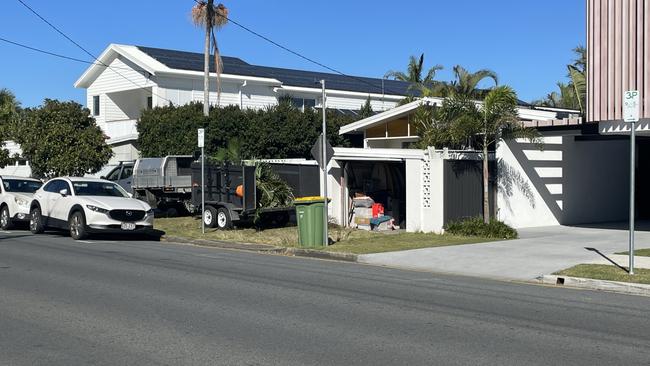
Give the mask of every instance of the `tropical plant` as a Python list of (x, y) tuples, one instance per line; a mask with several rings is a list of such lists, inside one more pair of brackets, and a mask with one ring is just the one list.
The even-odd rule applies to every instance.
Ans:
[(286, 207), (292, 205), (295, 198), (291, 188), (272, 168), (270, 164), (263, 162), (258, 162), (255, 169), (258, 201), (258, 208), (275, 208)]
[(488, 147), (503, 138), (525, 138), (541, 147), (539, 135), (536, 130), (524, 127), (519, 121), (517, 109), (517, 95), (510, 86), (498, 86), (488, 91), (482, 103), (477, 103), (464, 95), (456, 94), (448, 98), (445, 105), (443, 105), (445, 118), (447, 122), (452, 124), (454, 133), (457, 139), (463, 135), (467, 138), (478, 136), (477, 142), (482, 149), (483, 171), (483, 215), (485, 224), (490, 222), (488, 185), (489, 181), (488, 156)]
[(406, 72), (396, 71), (391, 70), (386, 73), (384, 77), (411, 83), (411, 87), (418, 89), (429, 88), (433, 85), (438, 83), (434, 79), (438, 70), (442, 70), (444, 67), (438, 64), (428, 69), (425, 76), (423, 78), (424, 68), (424, 53), (422, 53), (418, 59), (416, 56), (410, 56)]
[(453, 69), (455, 79), (450, 83), (448, 84), (444, 93), (450, 96), (458, 96), (471, 99), (483, 99), (489, 91), (489, 89), (479, 89), (478, 87), (481, 82), (487, 79), (490, 79), (494, 82), (495, 86), (498, 85), (498, 76), (494, 71), (487, 69), (482, 69), (475, 72), (471, 72), (459, 65), (456, 65)]
[(573, 109), (578, 110), (584, 115), (586, 104), (586, 96), (587, 92), (586, 73), (587, 64), (586, 55), (586, 50), (583, 46), (578, 46), (572, 50), (576, 57), (572, 64), (567, 65), (568, 72), (567, 77), (571, 80), (568, 84), (560, 82), (556, 83), (560, 92), (554, 91), (548, 94), (544, 99), (533, 101), (531, 104), (549, 107)]
[(217, 106), (219, 103), (221, 88), (221, 74), (223, 71), (223, 65), (216, 38), (215, 32), (227, 24), (229, 12), (227, 8), (222, 4), (214, 5), (214, 0), (197, 1), (191, 11), (191, 17), (194, 24), (205, 29), (204, 54), (204, 99), (203, 110), (204, 116), (209, 116), (209, 83), (210, 61), (210, 53), (214, 51), (214, 62), (215, 66), (217, 95)]
[(236, 137), (229, 140), (226, 147), (220, 147), (212, 158), (218, 162), (224, 163), (226, 162), (231, 163), (235, 165), (240, 165), (242, 161), (242, 149), (241, 142), (239, 138)]
[(11, 136), (20, 144), (25, 158), (30, 161), (33, 176), (44, 178), (66, 175), (79, 176), (95, 173), (107, 164), (113, 153), (111, 149), (106, 143), (106, 138), (91, 116), (89, 110), (74, 102), (62, 102), (55, 100), (46, 99), (42, 107), (25, 109)]

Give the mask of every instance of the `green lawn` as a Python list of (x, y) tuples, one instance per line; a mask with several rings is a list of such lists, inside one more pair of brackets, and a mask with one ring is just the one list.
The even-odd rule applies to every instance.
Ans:
[[(636, 257), (637, 256), (645, 256), (650, 257), (650, 249), (638, 249), (634, 251)], [(625, 251), (627, 252), (615, 253), (618, 254), (625, 255), (629, 255), (629, 252)]]
[[(330, 237), (336, 242), (323, 250), (335, 252), (342, 252), (358, 254), (386, 252), (431, 247), (437, 247), (493, 241), (494, 239), (448, 235), (442, 235), (418, 233), (383, 233), (349, 229), (332, 226), (330, 230)], [(157, 218), (155, 222), (156, 229), (164, 231), (166, 236), (171, 236), (195, 239), (202, 239), (237, 242), (242, 243), (267, 244), (280, 247), (298, 247), (298, 232), (296, 227), (286, 227), (259, 231), (252, 228), (247, 228), (224, 231), (213, 229), (207, 229), (205, 236), (201, 232), (201, 222), (192, 218), (186, 217), (182, 218)]]
[(591, 264), (582, 264), (554, 273), (557, 275), (561, 275), (573, 277), (578, 277), (623, 282), (647, 284), (650, 284), (650, 270), (646, 269), (635, 269), (635, 275), (630, 275), (625, 271), (615, 266)]

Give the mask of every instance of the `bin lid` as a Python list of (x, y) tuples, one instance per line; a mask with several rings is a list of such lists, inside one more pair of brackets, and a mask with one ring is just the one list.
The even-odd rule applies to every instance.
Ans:
[[(306, 197), (300, 197), (295, 199), (294, 204), (297, 205), (303, 205), (315, 203), (323, 203), (324, 201), (324, 197), (320, 196), (308, 196)], [(330, 198), (327, 198), (328, 202), (332, 202)]]

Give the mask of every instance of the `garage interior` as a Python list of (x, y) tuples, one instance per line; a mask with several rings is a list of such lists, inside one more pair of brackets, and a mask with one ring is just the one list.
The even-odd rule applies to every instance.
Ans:
[(347, 203), (346, 207), (347, 215), (347, 225), (353, 225), (353, 199), (356, 197), (368, 196), (376, 203), (383, 205), (384, 211), (384, 215), (391, 216), (394, 220), (394, 225), (402, 229), (406, 229), (406, 168), (404, 162), (365, 161), (346, 161), (344, 164), (344, 187), (346, 187), (347, 197)]

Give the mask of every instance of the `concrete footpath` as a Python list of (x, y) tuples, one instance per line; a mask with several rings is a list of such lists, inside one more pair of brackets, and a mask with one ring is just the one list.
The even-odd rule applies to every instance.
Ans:
[[(407, 251), (362, 255), (357, 258), (362, 263), (408, 269), (429, 271), (474, 276), (497, 279), (530, 281), (555, 272), (578, 264), (607, 262), (603, 256), (611, 258), (613, 253), (626, 251), (628, 247), (628, 232), (623, 224), (611, 224), (593, 228), (560, 226), (524, 229), (519, 230), (520, 239), (487, 243), (412, 250)], [(650, 231), (638, 231), (636, 235), (636, 248), (650, 248)], [(621, 257), (615, 257), (618, 265), (627, 266), (627, 261), (619, 262)]]

